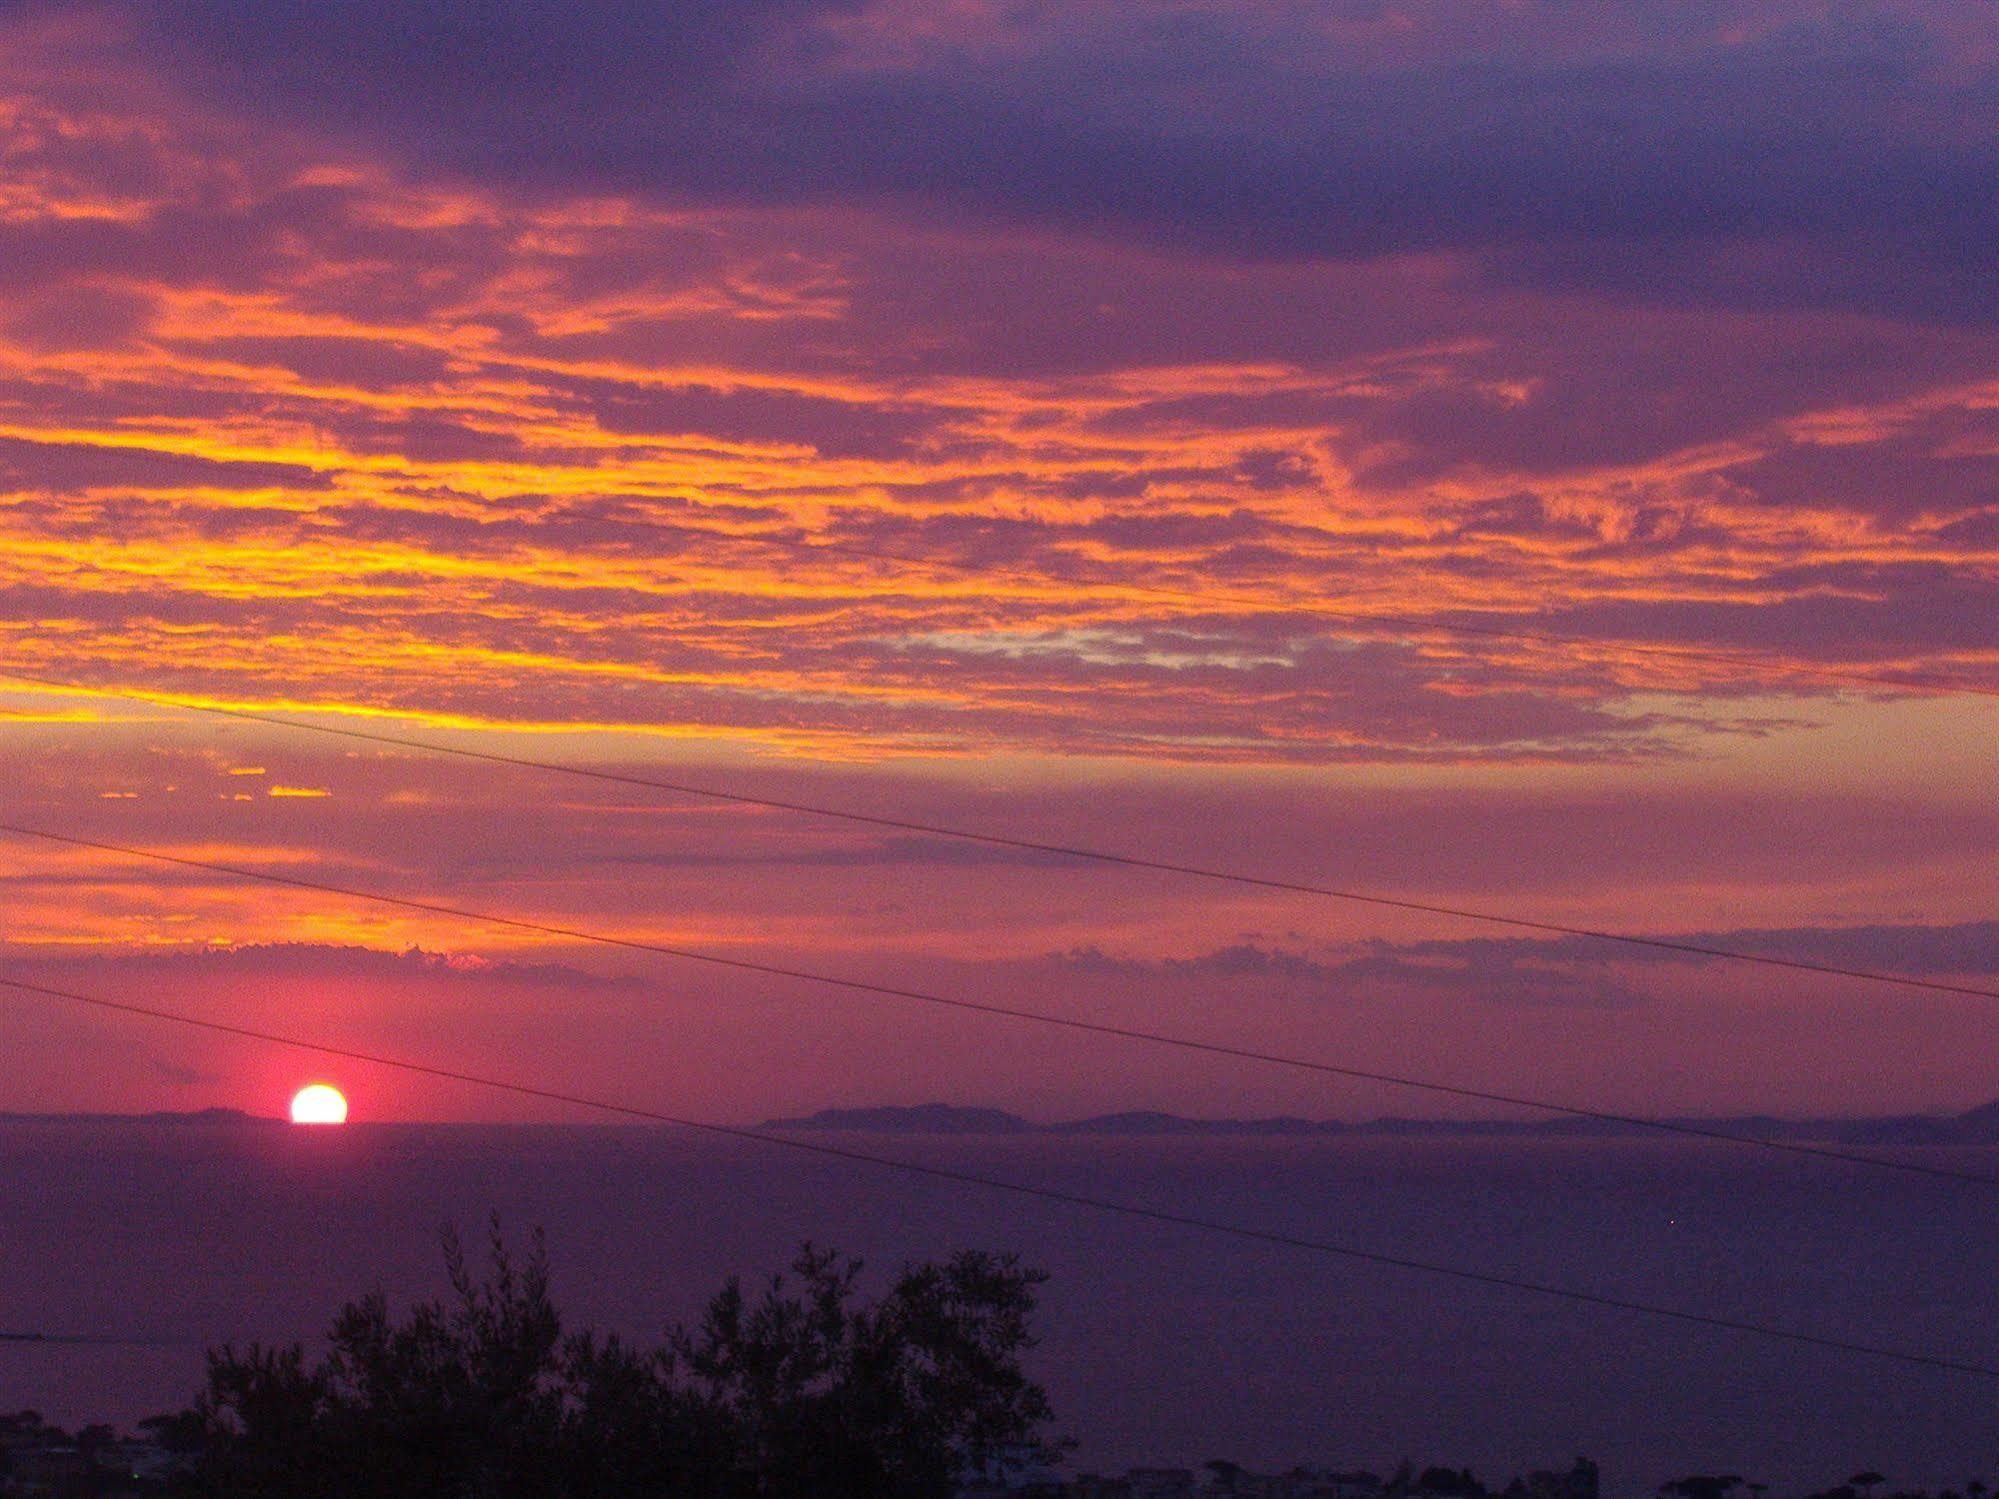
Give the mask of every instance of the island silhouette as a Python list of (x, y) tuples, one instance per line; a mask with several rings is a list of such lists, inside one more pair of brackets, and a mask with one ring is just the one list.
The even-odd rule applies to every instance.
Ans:
[[(1535, 1119), (1426, 1118), (1387, 1115), (1359, 1122), (1285, 1115), (1254, 1117), (1198, 1117), (1153, 1110), (1122, 1111), (1042, 1123), (1004, 1109), (935, 1103), (823, 1109), (809, 1115), (765, 1120), (759, 1128), (784, 1132), (847, 1132), (885, 1134), (1173, 1136), (1421, 1136), (1626, 1138), (1656, 1133), (1642, 1123), (1564, 1116)], [(1960, 1113), (1788, 1118), (1772, 1115), (1659, 1115), (1656, 1122), (1678, 1128), (1775, 1140), (1887, 1145), (1999, 1145), (1999, 1100)]]

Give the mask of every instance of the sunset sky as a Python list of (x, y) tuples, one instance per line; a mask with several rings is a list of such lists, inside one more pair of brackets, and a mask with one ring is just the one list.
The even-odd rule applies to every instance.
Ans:
[[(0, 3), (0, 668), (492, 751), (1441, 903), (1993, 987), (1999, 973), (1999, 37), (1986, 4), (1509, 0), (718, 0), (491, 6), (476, 23), (405, 0), (189, 0), (140, 6)], [(1999, 1003), (1567, 941), (327, 738), (18, 682), (0, 685), (0, 820), (601, 932), (1601, 1107), (1675, 1110), (1963, 1108), (1998, 1096)], [(1, 974), (716, 1119), (939, 1098), (1049, 1115), (1124, 1108), (1351, 1117), (1449, 1112), (1433, 1101), (5, 837)], [(556, 1108), (11, 995), (0, 1000), (0, 1109), (281, 1108), (300, 1081), (338, 1080), (361, 1118), (572, 1118)]]

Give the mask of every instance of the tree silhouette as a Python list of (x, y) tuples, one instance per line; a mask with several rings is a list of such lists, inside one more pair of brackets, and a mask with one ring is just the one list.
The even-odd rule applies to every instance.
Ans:
[(326, 1357), (312, 1365), (298, 1346), (212, 1351), (205, 1390), (194, 1410), (201, 1441), (193, 1493), (254, 1499), (345, 1499), (358, 1492), (385, 1499), (638, 1499), (938, 1499), (951, 1493), (961, 1472), (1023, 1448), (1036, 1452), (1049, 1402), (1019, 1367), (1043, 1276), (1009, 1257), (973, 1252), (903, 1270), (877, 1300), (859, 1294), (860, 1263), (808, 1245), (754, 1296), (731, 1279), (692, 1327), (677, 1328), (652, 1349), (589, 1333), (564, 1337), (539, 1236), (525, 1263), (513, 1259), (495, 1223), (487, 1275), (475, 1278), (451, 1232), (443, 1240), (452, 1297), (415, 1306), (399, 1321), (380, 1292), (346, 1305), (333, 1321)]
[(1724, 1499), (1736, 1480), (1729, 1476), (1696, 1474), (1669, 1481), (1660, 1486), (1659, 1493), (1662, 1499)]
[(668, 1345), (708, 1424), (726, 1435), (741, 1492), (772, 1496), (920, 1496), (951, 1493), (958, 1474), (1031, 1437), (1050, 1414), (1044, 1391), (1024, 1378), (1017, 1357), (1031, 1342), (1029, 1323), (1043, 1277), (1004, 1257), (965, 1251), (946, 1263), (907, 1268), (878, 1303), (858, 1306), (854, 1290), (861, 1263), (806, 1245), (792, 1265), (795, 1284), (780, 1276), (754, 1301), (731, 1279), (694, 1330), (677, 1332)]
[(479, 1499), (522, 1492), (526, 1474), (555, 1450), (562, 1412), (559, 1318), (549, 1298), (546, 1260), (538, 1239), (526, 1265), (517, 1266), (495, 1228), (488, 1279), (474, 1280), (454, 1233), (443, 1235), (452, 1300), (420, 1303), (399, 1323), (379, 1291), (342, 1307), (328, 1333), (330, 1352), (317, 1366), (308, 1366), (301, 1347), (222, 1349), (209, 1355), (207, 1387), (196, 1407), (205, 1435), (200, 1480), (211, 1492), (311, 1496), (362, 1491), (392, 1499), (434, 1494)]

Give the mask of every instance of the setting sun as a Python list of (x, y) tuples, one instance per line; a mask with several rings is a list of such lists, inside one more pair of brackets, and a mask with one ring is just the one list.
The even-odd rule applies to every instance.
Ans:
[(290, 1117), (292, 1123), (303, 1125), (338, 1125), (347, 1122), (348, 1105), (344, 1096), (336, 1089), (328, 1085), (314, 1083), (297, 1091), (291, 1102)]

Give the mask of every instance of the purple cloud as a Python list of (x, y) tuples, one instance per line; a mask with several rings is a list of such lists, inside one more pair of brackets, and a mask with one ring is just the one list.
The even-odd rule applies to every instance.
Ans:
[[(1947, 321), (1987, 321), (1995, 309), (1982, 267), (1993, 232), (1999, 149), (1971, 125), (1999, 103), (1999, 81), (1914, 7), (1882, 3), (1825, 16), (1810, 9), (1625, 2), (1582, 29), (1569, 5), (1413, 10), (1413, 38), (1372, 22), (1368, 11), (1219, 4), (1133, 10), (1080, 3), (1021, 14), (1001, 29), (915, 36), (852, 0), (570, 5), (524, 0), (480, 11), (282, 0), (186, 0), (132, 10), (143, 44), (204, 68), (212, 88), (402, 153), (412, 165), (481, 177), (503, 174), (555, 192), (614, 191), (724, 204), (871, 203), (1048, 225), (1258, 259), (1468, 250), (1493, 254), (1492, 275), (1506, 282), (1584, 287), (1647, 300), (1849, 305)], [(1734, 245), (1801, 244), (1796, 272), (1773, 256), (1744, 265)]]

